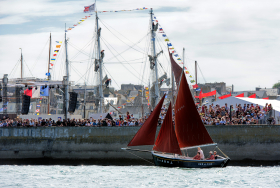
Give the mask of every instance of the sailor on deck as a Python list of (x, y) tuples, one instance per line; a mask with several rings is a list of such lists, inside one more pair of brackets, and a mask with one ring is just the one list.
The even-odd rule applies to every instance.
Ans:
[(210, 156), (210, 157), (205, 160), (215, 160), (215, 156), (214, 156), (212, 151), (209, 152)]
[(203, 152), (199, 146), (198, 148), (198, 152), (200, 153), (200, 157), (203, 161), (205, 157), (204, 156)]
[(193, 160), (200, 160), (201, 159), (200, 154), (200, 152), (197, 152), (197, 155), (193, 157)]

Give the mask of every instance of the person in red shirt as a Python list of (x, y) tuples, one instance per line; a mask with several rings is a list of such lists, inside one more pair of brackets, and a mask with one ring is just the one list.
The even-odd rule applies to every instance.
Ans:
[(210, 156), (210, 157), (205, 160), (215, 160), (215, 156), (214, 156), (212, 151), (209, 152)]
[(131, 117), (128, 111), (127, 113), (127, 119), (128, 121)]
[(197, 155), (193, 157), (193, 160), (200, 160), (201, 159), (200, 154), (200, 152), (197, 152)]

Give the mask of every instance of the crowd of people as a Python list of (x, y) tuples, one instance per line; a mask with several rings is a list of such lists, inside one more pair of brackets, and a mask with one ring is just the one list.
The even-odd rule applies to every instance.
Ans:
[[(266, 106), (262, 108), (257, 104), (256, 105), (250, 104), (244, 104), (244, 107), (240, 104), (235, 106), (231, 105), (231, 107), (226, 104), (223, 106), (217, 105), (215, 106), (212, 104), (208, 106), (204, 105), (200, 106), (197, 106), (198, 114), (199, 112), (202, 122), (206, 125), (225, 125), (248, 124), (276, 124), (275, 120), (272, 116), (272, 111), (273, 109), (271, 104), (266, 104)], [(126, 116), (119, 115), (119, 117), (111, 119), (100, 117), (94, 120), (91, 116), (89, 119), (71, 119), (63, 120), (59, 119), (56, 121), (51, 119), (39, 119), (41, 120), (33, 119), (11, 119), (4, 116), (2, 120), (0, 120), (0, 127), (22, 127), (56, 126), (86, 126), (90, 127), (113, 126), (142, 126), (147, 119), (148, 115), (141, 118), (134, 118), (133, 114), (127, 112)], [(168, 108), (164, 105), (161, 109), (160, 115), (158, 121), (158, 126), (161, 126), (165, 117)], [(173, 110), (173, 120), (174, 118), (174, 108)]]
[(272, 109), (273, 111), (272, 105), (267, 103), (262, 109), (258, 104), (254, 105), (255, 104), (245, 104), (242, 106), (241, 104), (233, 106), (234, 105), (228, 106), (226, 102), (224, 106), (217, 105), (215, 106), (212, 104), (208, 106), (204, 105), (199, 107), (198, 105), (197, 107), (198, 111), (201, 117), (203, 123), (207, 125), (225, 125), (248, 124), (276, 124), (275, 120), (272, 116)]

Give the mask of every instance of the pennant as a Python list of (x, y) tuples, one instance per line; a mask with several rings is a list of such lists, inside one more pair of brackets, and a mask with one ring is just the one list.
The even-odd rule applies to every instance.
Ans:
[(256, 98), (256, 93), (251, 95), (247, 98)]
[(230, 97), (231, 97), (231, 91), (230, 94), (227, 94), (219, 97), (219, 99), (224, 99)]
[(241, 94), (234, 96), (237, 97), (244, 97), (244, 93), (241, 93)]
[(175, 48), (173, 47), (172, 47), (168, 49), (170, 49), (171, 50)]
[(179, 58), (176, 59), (181, 61), (181, 59)]
[(188, 76), (191, 78), (192, 78), (192, 75)]
[(53, 54), (53, 56), (57, 56), (57, 54)]
[(156, 17), (153, 18), (156, 19)]
[(188, 73), (189, 75), (189, 71), (185, 71), (187, 75)]
[(165, 39), (166, 42), (170, 40), (169, 39)]
[(50, 63), (51, 66), (55, 65), (51, 63)]
[(72, 26), (78, 26), (76, 25), (78, 24), (74, 25)]
[(56, 45), (56, 48), (60, 48), (62, 46), (60, 45)]
[(167, 43), (168, 46), (172, 46), (172, 44), (171, 43)]
[(84, 13), (93, 12), (95, 11), (95, 3), (93, 4), (88, 6), (84, 6)]
[(198, 88), (198, 85), (196, 84), (192, 86), (194, 90), (195, 89)]
[(178, 54), (173, 55), (176, 57), (178, 57)]
[(196, 81), (194, 80), (189, 81), (192, 83), (193, 83)]
[(82, 22), (86, 20), (80, 20)]
[(81, 22), (78, 22), (78, 24), (81, 24)]
[(57, 59), (51, 59), (51, 61), (55, 61)]
[(59, 52), (59, 50), (54, 50), (54, 52)]
[(163, 37), (166, 37), (166, 34), (162, 34)]
[(56, 41), (56, 43), (62, 43), (62, 41)]

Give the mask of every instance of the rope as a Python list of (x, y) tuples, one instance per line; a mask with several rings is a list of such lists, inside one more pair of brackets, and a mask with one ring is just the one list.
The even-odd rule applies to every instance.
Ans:
[(223, 151), (219, 149), (217, 145), (216, 148), (227, 158), (229, 158), (226, 154), (222, 152)]
[(131, 154), (145, 161), (154, 165), (155, 164), (139, 156), (137, 156), (137, 155), (132, 153), (127, 150), (124, 150)]

